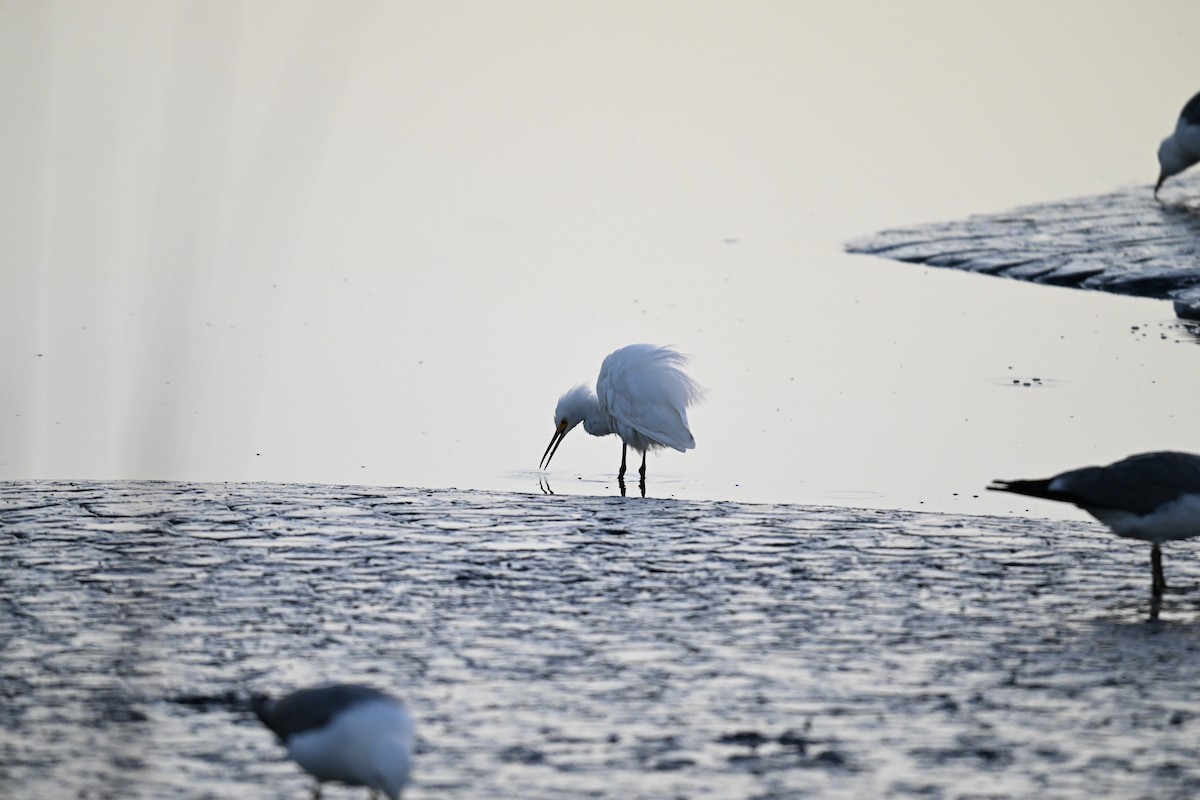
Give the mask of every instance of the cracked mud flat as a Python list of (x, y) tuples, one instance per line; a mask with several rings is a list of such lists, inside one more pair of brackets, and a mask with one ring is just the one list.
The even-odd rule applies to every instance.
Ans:
[[(1149, 623), (1147, 546), (1114, 538), (1097, 525), (834, 508), (301, 485), (11, 482), (0, 484), (0, 791), (4, 798), (308, 797), (309, 781), (244, 708), (248, 695), (329, 680), (362, 680), (403, 695), (418, 719), (418, 768), (408, 798), (738, 798), (1189, 797), (1200, 793), (1200, 593), (1168, 595), (1159, 622)], [(1200, 586), (1195, 544), (1179, 543), (1164, 551), (1169, 584)], [(332, 787), (325, 797), (365, 797), (365, 791)]]

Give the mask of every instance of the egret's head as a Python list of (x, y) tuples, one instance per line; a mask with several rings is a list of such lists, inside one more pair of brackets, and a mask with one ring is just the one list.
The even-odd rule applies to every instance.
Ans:
[(559, 445), (568, 432), (586, 418), (591, 408), (596, 402), (595, 394), (587, 385), (577, 385), (566, 392), (559, 398), (554, 415), (555, 431), (540, 463), (541, 468), (547, 468)]

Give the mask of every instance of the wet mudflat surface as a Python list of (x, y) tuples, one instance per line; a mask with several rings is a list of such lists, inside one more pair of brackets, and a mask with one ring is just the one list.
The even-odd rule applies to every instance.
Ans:
[(979, 214), (962, 220), (884, 231), (847, 244), (848, 252), (878, 255), (893, 259), (1057, 285), (1173, 300), (1178, 316), (1200, 320), (1200, 172), (1169, 181), (1160, 194), (1160, 203), (1145, 186), (1128, 187), (1110, 193), (1031, 205), (996, 214)]
[[(1148, 623), (1148, 553), (1145, 544), (1117, 539), (1091, 524), (811, 507), (298, 485), (8, 482), (0, 488), (0, 794), (13, 798), (305, 797), (310, 783), (244, 708), (252, 691), (277, 691), (329, 680), (362, 680), (404, 695), (418, 720), (419, 748), (413, 798), (537, 798), (1188, 797), (1200, 793), (1200, 593), (1168, 595), (1159, 622)], [(1195, 546), (1185, 542), (1164, 551), (1169, 584), (1200, 586)], [(366, 796), (333, 787), (326, 797)]]

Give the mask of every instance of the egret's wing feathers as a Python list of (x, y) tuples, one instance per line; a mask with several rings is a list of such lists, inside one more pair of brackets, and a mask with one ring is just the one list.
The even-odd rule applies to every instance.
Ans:
[[(601, 397), (607, 408), (618, 424), (618, 433), (627, 438), (624, 432), (630, 432), (644, 439), (647, 446), (657, 444), (683, 451), (695, 447), (695, 441), (689, 429), (685, 410), (672, 405), (650, 402), (646, 398), (633, 396), (616, 386), (610, 386)], [(635, 439), (636, 449), (649, 449), (638, 446)]]
[(635, 446), (638, 450), (660, 445), (682, 451), (695, 448), (695, 441), (688, 427), (687, 407), (700, 398), (701, 390), (681, 369), (687, 358), (671, 350), (647, 345), (633, 345), (617, 351), (605, 359), (597, 385), (597, 395), (606, 412), (617, 421), (619, 434), (623, 428), (636, 443), (639, 437), (646, 447)]

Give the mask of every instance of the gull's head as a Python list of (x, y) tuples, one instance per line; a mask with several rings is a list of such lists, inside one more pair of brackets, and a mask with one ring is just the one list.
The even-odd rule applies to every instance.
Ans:
[(1160, 168), (1160, 174), (1154, 189), (1155, 197), (1166, 179), (1183, 171), (1196, 162), (1179, 144), (1174, 134), (1166, 138), (1161, 142), (1157, 155)]
[(566, 392), (559, 398), (554, 414), (555, 431), (540, 463), (541, 468), (547, 468), (560, 443), (570, 431), (587, 417), (596, 402), (596, 396), (587, 385), (577, 385)]

